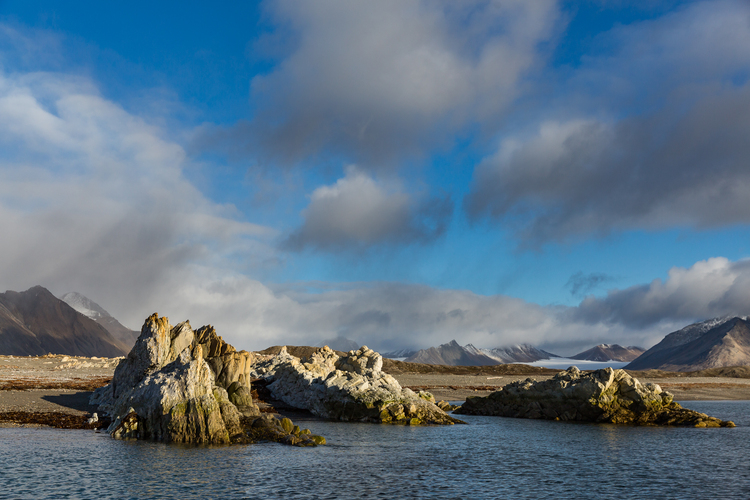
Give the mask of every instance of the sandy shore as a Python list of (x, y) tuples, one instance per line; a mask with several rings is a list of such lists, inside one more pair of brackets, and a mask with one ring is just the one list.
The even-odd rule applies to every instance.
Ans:
[[(41, 357), (26, 357), (0, 356), (0, 425), (14, 425), (10, 414), (33, 414), (58, 412), (83, 418), (96, 409), (88, 406), (88, 399), (93, 389), (108, 382), (120, 358), (86, 358), (50, 355)], [(463, 375), (442, 373), (396, 373), (395, 377), (401, 385), (416, 390), (426, 390), (432, 392), (438, 400), (462, 401), (471, 396), (484, 396), (513, 381), (529, 378), (536, 380), (547, 379), (549, 375), (533, 374), (494, 375), (480, 374)], [(656, 377), (638, 377), (643, 382), (652, 382), (673, 393), (677, 401), (704, 400), (750, 400), (750, 379), (725, 377), (694, 377), (660, 376)]]

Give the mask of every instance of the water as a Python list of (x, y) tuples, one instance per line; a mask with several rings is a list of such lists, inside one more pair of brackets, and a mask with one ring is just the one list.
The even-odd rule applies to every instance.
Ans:
[(298, 498), (548, 498), (619, 499), (750, 498), (750, 401), (729, 402), (689, 402), (685, 406), (736, 422), (737, 429), (710, 429), (637, 427), (462, 416), (470, 425), (419, 428), (297, 420), (328, 439), (329, 445), (315, 448), (295, 448), (274, 444), (222, 447), (184, 447), (154, 443), (115, 441), (105, 434), (47, 429), (0, 428), (0, 498), (19, 499), (157, 498), (161, 499)]

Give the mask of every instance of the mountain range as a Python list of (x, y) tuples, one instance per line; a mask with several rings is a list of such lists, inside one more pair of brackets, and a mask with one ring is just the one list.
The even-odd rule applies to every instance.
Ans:
[(461, 347), (455, 340), (437, 347), (419, 350), (404, 361), (427, 364), (435, 364), (459, 366), (488, 366), (507, 363), (520, 362), (531, 362), (558, 356), (545, 352), (527, 344), (516, 345), (503, 348), (489, 349), (481, 349), (469, 344)]
[(693, 324), (665, 336), (663, 340), (651, 348), (625, 367), (633, 370), (656, 369), (672, 371), (690, 371), (729, 366), (750, 365), (750, 324), (747, 317), (733, 317), (731, 318), (718, 318)]
[(112, 357), (121, 356), (129, 352), (129, 347), (115, 337), (103, 326), (79, 312), (41, 286), (35, 286), (23, 292), (7, 291), (0, 295), (0, 353), (8, 355), (43, 355), (49, 353), (83, 356), (95, 356)]

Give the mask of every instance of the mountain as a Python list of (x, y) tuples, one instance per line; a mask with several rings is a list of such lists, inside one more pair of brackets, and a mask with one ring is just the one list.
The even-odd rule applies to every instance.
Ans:
[(135, 344), (140, 332), (128, 329), (112, 316), (98, 304), (79, 293), (75, 292), (68, 292), (59, 298), (65, 302), (75, 310), (93, 320), (105, 328), (112, 336), (123, 344), (129, 349)]
[(529, 344), (520, 344), (501, 348), (485, 349), (478, 349), (484, 354), (504, 364), (511, 363), (530, 363), (540, 360), (544, 360), (552, 358), (559, 358), (560, 356), (541, 350)]
[(690, 371), (729, 366), (750, 365), (750, 324), (747, 317), (736, 317), (732, 318), (718, 318), (690, 325), (678, 331), (670, 333), (659, 343), (644, 353), (624, 368), (633, 370), (658, 369), (676, 371)]
[(592, 348), (570, 357), (572, 359), (604, 362), (608, 361), (627, 362), (631, 362), (646, 351), (642, 348), (634, 346), (623, 347), (617, 344), (601, 344)]
[(501, 364), (500, 362), (488, 356), (469, 344), (468, 349), (461, 346), (453, 339), (450, 343), (443, 344), (436, 348), (432, 347), (420, 350), (404, 361), (427, 364), (459, 366), (487, 366)]
[(105, 328), (86, 316), (81, 314), (41, 286), (36, 286), (24, 292), (7, 291), (0, 295), (0, 353), (12, 355), (41, 355), (49, 353), (88, 356), (116, 357), (128, 353), (128, 348), (112, 336)]
[(382, 353), (383, 358), (396, 359), (406, 359), (416, 354), (417, 351), (413, 349), (403, 349), (399, 350)]
[(316, 347), (322, 347), (326, 345), (332, 349), (340, 351), (346, 352), (359, 349), (361, 345), (355, 341), (344, 337), (339, 336), (335, 338), (323, 341), (317, 344)]

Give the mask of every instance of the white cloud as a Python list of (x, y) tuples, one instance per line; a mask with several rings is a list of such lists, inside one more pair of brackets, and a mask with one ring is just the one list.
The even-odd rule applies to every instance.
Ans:
[(187, 158), (181, 146), (165, 139), (162, 131), (99, 95), (93, 82), (84, 78), (54, 73), (0, 73), (0, 227), (2, 260), (0, 270), (6, 288), (20, 290), (40, 283), (57, 293), (78, 290), (101, 302), (113, 313), (132, 325), (134, 314), (141, 322), (144, 309), (160, 302), (159, 283), (194, 279), (186, 271), (191, 263), (211, 264), (217, 275), (238, 265), (238, 254), (247, 268), (276, 258), (270, 242), (277, 235), (274, 230), (240, 220), (233, 207), (216, 204), (205, 198), (182, 174)]
[(452, 209), (451, 201), (436, 199), (419, 202), (398, 189), (389, 189), (354, 167), (349, 167), (346, 176), (332, 185), (319, 187), (312, 193), (308, 207), (303, 212), (304, 224), (288, 237), (285, 243), (286, 247), (299, 250), (308, 246), (325, 250), (339, 250), (347, 248), (364, 248), (382, 243), (397, 242), (403, 243), (422, 242), (438, 237), (444, 231), (446, 220)]

